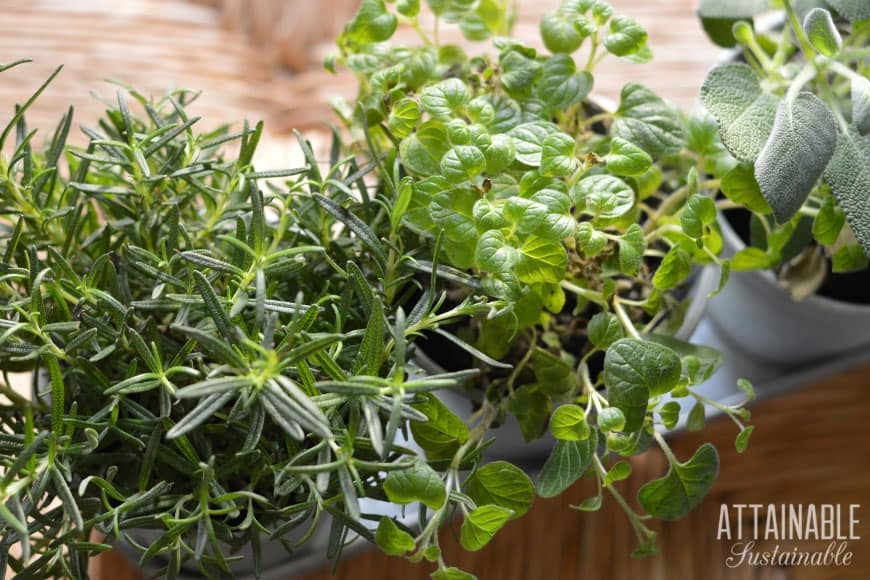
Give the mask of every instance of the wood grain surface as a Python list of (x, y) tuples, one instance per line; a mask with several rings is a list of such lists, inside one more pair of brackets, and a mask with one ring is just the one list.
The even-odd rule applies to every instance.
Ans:
[[(333, 118), (329, 99), (335, 96), (354, 97), (356, 81), (347, 71), (335, 76), (319, 66), (324, 56), (334, 51), (334, 34), (343, 15), (352, 11), (358, 0), (83, 0), (3, 0), (0, 15), (0, 63), (30, 57), (35, 62), (0, 75), (0, 122), (10, 114), (12, 102), (23, 102), (59, 64), (66, 67), (27, 115), (31, 127), (52, 128), (69, 105), (76, 105), (76, 124), (92, 125), (105, 108), (90, 92), (112, 99), (117, 88), (103, 81), (111, 77), (131, 84), (144, 94), (160, 96), (173, 87), (204, 91), (192, 113), (202, 116), (201, 126), (263, 119), (275, 148), (291, 129), (323, 130), (322, 121)], [(596, 93), (613, 99), (628, 80), (640, 81), (683, 106), (692, 107), (697, 103), (697, 90), (719, 51), (707, 41), (693, 12), (698, 0), (611, 0), (618, 10), (635, 18), (649, 30), (649, 43), (655, 55), (655, 65), (640, 66), (609, 57), (596, 72)], [(540, 47), (538, 24), (540, 16), (558, 6), (558, 0), (520, 0), (516, 35)], [(414, 32), (405, 26), (397, 34), (397, 42), (420, 43)], [(452, 27), (444, 27), (445, 42), (462, 40)], [(295, 67), (295, 73), (280, 65), (282, 61)], [(424, 13), (423, 26), (432, 26)], [(479, 52), (484, 45), (478, 43), (472, 50)]]
[[(681, 521), (655, 524), (662, 552), (659, 556), (642, 559), (628, 558), (635, 542), (620, 510), (607, 496), (604, 510), (595, 514), (579, 513), (569, 508), (595, 492), (592, 482), (580, 482), (558, 499), (538, 501), (524, 519), (509, 524), (490, 545), (475, 554), (462, 551), (450, 530), (442, 533), (446, 561), (476, 574), (481, 580), (680, 579), (717, 580), (777, 580), (870, 579), (870, 400), (868, 396), (870, 366), (843, 373), (779, 398), (753, 406), (753, 423), (757, 426), (749, 450), (741, 457), (733, 448), (735, 426), (728, 420), (713, 420), (702, 433), (683, 433), (671, 439), (672, 448), (678, 457), (686, 460), (703, 441), (712, 441), (720, 451), (721, 472), (714, 489), (702, 505)], [(716, 540), (720, 504), (860, 504), (858, 534), (864, 539), (849, 544), (855, 556), (849, 568), (774, 567), (729, 569), (725, 563), (731, 543)], [(334, 577), (327, 571), (303, 576), (304, 580), (355, 579), (412, 580), (428, 578), (428, 570), (371, 552), (342, 563)], [(634, 475), (620, 486), (625, 496), (634, 496), (640, 483), (665, 472), (664, 456), (656, 449), (633, 460)], [(823, 550), (828, 542), (779, 542), (782, 549)]]
[[(742, 457), (733, 450), (734, 426), (729, 420), (715, 420), (701, 433), (681, 433), (669, 442), (677, 456), (686, 460), (703, 441), (712, 441), (719, 448), (721, 463), (720, 477), (708, 498), (684, 520), (652, 524), (659, 534), (661, 555), (643, 559), (629, 559), (635, 541), (620, 509), (606, 496), (603, 510), (592, 515), (569, 509), (593, 493), (593, 483), (581, 481), (563, 496), (552, 500), (537, 500), (531, 511), (521, 520), (508, 524), (492, 543), (479, 552), (465, 553), (456, 542), (457, 528), (443, 530), (441, 538), (447, 562), (475, 573), (482, 580), (695, 580), (866, 580), (870, 574), (870, 366), (865, 365), (752, 407), (755, 430), (749, 449)], [(778, 567), (741, 567), (730, 570), (724, 563), (732, 544), (716, 539), (720, 504), (859, 504), (857, 533), (863, 539), (849, 544), (854, 559), (848, 568)], [(329, 569), (302, 576), (301, 580), (422, 580), (429, 577), (431, 565), (416, 565), (372, 551), (342, 561), (333, 577)], [(627, 497), (633, 497), (640, 483), (665, 472), (665, 459), (657, 449), (633, 459), (634, 475), (618, 486)], [(104, 580), (139, 580), (138, 576), (120, 556), (110, 553), (97, 559), (95, 579)], [(823, 550), (827, 542), (785, 542), (779, 542), (782, 549)], [(759, 543), (758, 550), (772, 549), (772, 544)]]

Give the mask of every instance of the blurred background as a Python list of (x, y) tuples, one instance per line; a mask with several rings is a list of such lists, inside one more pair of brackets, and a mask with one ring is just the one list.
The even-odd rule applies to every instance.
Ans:
[[(264, 119), (268, 137), (261, 148), (261, 166), (285, 166), (296, 157), (289, 132), (297, 127), (316, 142), (324, 131), (323, 121), (334, 120), (328, 100), (336, 96), (353, 97), (356, 82), (348, 72), (330, 73), (322, 67), (323, 58), (333, 50), (333, 38), (357, 8), (359, 0), (1, 0), (0, 63), (30, 57), (34, 62), (0, 76), (0, 120), (13, 114), (13, 103), (24, 101), (59, 64), (65, 67), (27, 116), (30, 127), (52, 128), (71, 103), (76, 108), (75, 125), (92, 125), (104, 109), (97, 97), (113, 100), (117, 87), (104, 81), (111, 78), (131, 85), (145, 95), (162, 96), (167, 90), (185, 88), (204, 92), (192, 112), (203, 117), (204, 128)], [(686, 108), (694, 105), (699, 85), (718, 52), (705, 38), (694, 14), (697, 0), (613, 0), (615, 8), (635, 18), (648, 29), (656, 66), (639, 66), (609, 58), (596, 71), (596, 94), (615, 99), (622, 85), (632, 79), (643, 83)], [(540, 46), (538, 27), (540, 16), (558, 6), (558, 0), (518, 0), (520, 16), (515, 31), (525, 41)], [(416, 42), (416, 34), (409, 29), (398, 32), (397, 41)], [(447, 40), (462, 42), (458, 33)]]

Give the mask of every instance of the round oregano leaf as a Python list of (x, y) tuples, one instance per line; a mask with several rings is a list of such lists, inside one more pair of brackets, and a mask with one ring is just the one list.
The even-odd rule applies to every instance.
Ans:
[(507, 242), (503, 233), (498, 230), (490, 230), (483, 233), (478, 241), (475, 253), (475, 263), (481, 270), (492, 273), (509, 272), (516, 260), (517, 254), (516, 249)]
[(519, 249), (520, 255), (514, 271), (520, 281), (528, 284), (541, 283), (548, 283), (559, 284), (564, 277), (567, 267), (567, 252), (560, 242), (534, 235), (530, 235)]
[(861, 271), (868, 267), (868, 258), (862, 250), (861, 246), (857, 244), (848, 244), (839, 248), (832, 257), (832, 271), (835, 273), (845, 273)]
[(604, 367), (607, 394), (610, 405), (622, 411), (625, 417), (624, 431), (631, 433), (641, 429), (650, 397), (663, 395), (673, 389), (679, 381), (682, 373), (682, 364), (678, 355), (668, 347), (651, 342), (632, 338), (626, 338), (615, 342), (606, 351)]
[(389, 129), (398, 139), (403, 139), (411, 134), (415, 128), (420, 117), (420, 109), (418, 104), (415, 100), (408, 98), (403, 98), (398, 101), (392, 106), (387, 123)]
[(615, 136), (611, 141), (610, 151), (605, 160), (609, 171), (616, 175), (625, 176), (635, 176), (640, 175), (647, 171), (652, 164), (652, 158), (642, 149), (624, 139)]
[(687, 417), (686, 424), (686, 428), (690, 431), (702, 431), (706, 423), (706, 411), (703, 403), (698, 401), (692, 407)]
[(440, 174), (440, 161), (449, 148), (449, 144), (444, 126), (438, 121), (433, 119), (421, 124), (416, 131), (400, 142), (399, 152), (404, 165), (413, 173), (424, 176), (436, 175)]
[(488, 125), (495, 120), (495, 110), (492, 104), (482, 96), (478, 96), (471, 100), (466, 107), (466, 114), (472, 122), (484, 125)]
[(647, 36), (646, 30), (637, 23), (637, 21), (630, 17), (620, 15), (613, 18), (610, 22), (610, 33), (605, 36), (604, 41), (604, 45), (610, 53), (620, 57), (624, 57), (636, 54), (646, 46)]
[(618, 241), (619, 255), (618, 255), (620, 271), (625, 274), (632, 276), (636, 274), (642, 262), (643, 254), (646, 249), (646, 240), (642, 229), (639, 224), (634, 223), (630, 226)]
[(825, 196), (814, 219), (812, 228), (814, 237), (818, 243), (825, 245), (833, 245), (839, 237), (842, 229), (845, 224), (845, 215), (843, 211), (835, 202), (833, 196)]
[[(467, 123), (462, 119), (451, 119), (446, 125), (446, 130), (450, 144), (454, 146), (461, 145), (467, 145), (471, 144), (472, 134), (471, 130)], [(474, 145), (476, 146), (479, 144), (475, 142)]]
[(548, 208), (544, 205), (533, 200), (521, 197), (515, 197), (507, 200), (503, 207), (505, 218), (515, 225), (518, 232), (522, 234), (530, 234), (536, 231), (543, 223), (548, 212)]
[(650, 482), (641, 487), (638, 493), (638, 500), (645, 511), (654, 517), (665, 520), (675, 520), (684, 516), (702, 501), (712, 486), (718, 474), (719, 460), (716, 450), (710, 443), (704, 443), (686, 463), (672, 462), (666, 476)]
[(516, 150), (516, 159), (522, 163), (534, 167), (539, 167), (541, 164), (541, 159), (543, 143), (547, 136), (552, 134), (561, 132), (556, 125), (548, 122), (540, 121), (534, 121), (532, 122), (524, 123), (510, 130), (508, 134), (513, 139)]
[(396, 30), (398, 18), (387, 10), (383, 0), (363, 0), (357, 13), (348, 25), (346, 32), (349, 38), (362, 44), (381, 42), (390, 38)]
[(421, 107), (436, 118), (446, 118), (469, 101), (470, 97), (468, 90), (464, 82), (457, 78), (450, 78), (435, 84), (424, 88), (421, 94)]
[(512, 97), (523, 100), (530, 96), (534, 85), (541, 73), (542, 65), (532, 57), (525, 54), (525, 50), (514, 47), (501, 53), (499, 60), (502, 69), (501, 82), (503, 88)]
[(634, 207), (635, 199), (634, 190), (624, 181), (617, 177), (610, 175), (591, 175), (580, 180), (572, 189), (571, 194), (576, 205), (584, 211), (598, 218), (607, 220), (619, 218), (627, 213)]
[(694, 194), (688, 199), (680, 217), (680, 222), (684, 232), (689, 236), (696, 239), (703, 237), (706, 227), (716, 222), (716, 209), (715, 204), (711, 198), (698, 194)]
[(399, 528), (392, 518), (384, 516), (380, 519), (379, 524), (375, 533), (375, 541), (385, 554), (396, 556), (402, 556), (416, 547), (413, 537), (405, 531)]
[(590, 436), (591, 430), (586, 420), (584, 409), (578, 405), (566, 404), (558, 407), (554, 412), (550, 420), (550, 431), (556, 439), (570, 441), (579, 441), (587, 439)]
[(625, 426), (625, 416), (618, 408), (612, 407), (605, 407), (599, 412), (597, 420), (598, 427), (605, 432), (622, 432)]
[(431, 575), (431, 580), (477, 580), (477, 577), (471, 574), (454, 567), (448, 567), (434, 571)]
[(590, 92), (593, 86), (593, 77), (589, 72), (583, 71), (577, 74), (575, 61), (569, 55), (556, 55), (551, 57), (544, 62), (541, 78), (537, 84), (537, 96), (545, 105), (551, 109), (563, 110), (583, 100)]
[(762, 194), (754, 175), (754, 167), (749, 164), (738, 164), (722, 177), (720, 186), (723, 194), (730, 200), (749, 209), (752, 213), (763, 215), (770, 214), (772, 210)]
[(573, 359), (566, 360), (566, 356), (558, 356), (542, 348), (536, 348), (532, 357), (532, 362), (539, 389), (549, 395), (565, 395), (573, 391), (577, 387), (578, 378), (573, 365)]
[(608, 240), (602, 232), (596, 231), (590, 222), (586, 221), (579, 223), (576, 228), (575, 237), (579, 248), (586, 257), (593, 257), (599, 254), (605, 248)]
[(621, 91), (619, 107), (616, 112), (612, 130), (612, 136), (621, 138), (641, 148), (653, 157), (674, 154), (682, 150), (686, 139), (679, 113), (671, 106), (644, 85), (630, 81)]
[(568, 176), (576, 169), (577, 163), (575, 155), (575, 142), (573, 138), (562, 132), (549, 134), (542, 142), (540, 171), (543, 176), (556, 177)]
[(436, 510), (441, 508), (446, 500), (446, 490), (443, 482), (434, 469), (427, 464), (418, 461), (408, 468), (390, 472), (383, 484), (384, 491), (390, 501), (401, 505), (419, 501), (431, 509)]
[(514, 512), (510, 509), (495, 505), (489, 504), (480, 506), (468, 513), (463, 522), (460, 534), (460, 543), (466, 550), (477, 551), (484, 547), (507, 522), (512, 516)]
[(461, 444), (465, 443), (469, 436), (469, 431), (464, 422), (451, 411), (434, 395), (430, 393), (417, 393), (417, 402), (411, 404), (413, 408), (421, 412), (427, 417), (428, 421), (411, 421), (410, 425), (414, 440), (427, 453), (427, 457), (434, 458), (451, 458)]
[(592, 317), (587, 327), (587, 332), (589, 339), (596, 348), (606, 350), (611, 344), (624, 337), (623, 329), (618, 318), (614, 314), (607, 312), (599, 312)]
[(476, 147), (472, 145), (456, 145), (446, 152), (442, 158), (440, 164), (442, 175), (451, 183), (457, 184), (472, 180), (486, 169), (486, 160), (483, 153)]
[(747, 449), (751, 435), (754, 430), (754, 426), (747, 426), (742, 429), (737, 436), (735, 440), (735, 448), (738, 453), (743, 453)]
[(631, 476), (632, 471), (631, 464), (626, 461), (622, 460), (616, 463), (608, 470), (603, 483), (604, 486), (608, 486), (615, 482), (624, 480)]
[(588, 438), (584, 440), (561, 440), (557, 441), (543, 467), (539, 476), (536, 487), (539, 496), (546, 498), (554, 497), (562, 493), (582, 476), (592, 464), (592, 458), (597, 448), (597, 431), (593, 430)]
[(667, 429), (672, 429), (678, 424), (681, 407), (679, 402), (675, 401), (668, 401), (661, 406), (658, 410), (662, 423)]
[(397, 5), (397, 11), (401, 14), (407, 17), (411, 18), (415, 17), (419, 13), (420, 7), (420, 0), (398, 0)]
[(517, 101), (510, 97), (500, 94), (485, 94), (476, 98), (489, 104), (493, 111), (493, 119), (490, 121), (479, 121), (488, 128), (491, 134), (495, 134), (506, 133), (519, 125), (523, 122), (522, 110)]
[(534, 500), (534, 487), (528, 476), (519, 468), (505, 461), (496, 461), (487, 464), (478, 469), (464, 482), (464, 491), (474, 501), (477, 506), (488, 505), (494, 505), (514, 511), (511, 520), (521, 517), (529, 510)]
[(679, 246), (674, 246), (668, 252), (657, 269), (653, 278), (653, 283), (654, 287), (660, 290), (669, 290), (674, 288), (689, 276), (692, 267), (691, 256)]
[(503, 208), (496, 205), (487, 198), (480, 198), (475, 204), (473, 208), (473, 217), (475, 225), (481, 231), (496, 230), (510, 226), (509, 222), (504, 215)]
[(577, 15), (568, 14), (560, 10), (545, 15), (540, 21), (540, 34), (547, 49), (553, 53), (563, 53), (570, 54), (579, 48), (587, 35), (585, 27), (575, 25), (576, 21), (584, 17)]
[(502, 134), (491, 135), (490, 144), (483, 150), (486, 161), (486, 172), (490, 175), (494, 175), (499, 173), (506, 169), (512, 164), (516, 157), (516, 148), (513, 140), (510, 136)]

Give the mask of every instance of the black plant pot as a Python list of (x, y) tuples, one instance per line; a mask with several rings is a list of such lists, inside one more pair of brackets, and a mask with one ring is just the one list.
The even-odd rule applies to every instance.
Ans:
[[(540, 467), (546, 459), (555, 443), (555, 439), (548, 433), (541, 438), (528, 443), (524, 438), (518, 422), (512, 415), (508, 415), (506, 422), (493, 433), (495, 440), (487, 449), (484, 456), (487, 461), (503, 460), (530, 468)], [(707, 267), (698, 271), (685, 299), (688, 303), (682, 322), (673, 335), (677, 339), (688, 340), (697, 328), (704, 316), (709, 299), (708, 295), (715, 290), (718, 282), (718, 269), (711, 267)], [(444, 404), (460, 417), (465, 418), (469, 416), (472, 409), (468, 396), (463, 391), (453, 390), (443, 390), (437, 394)], [(439, 354), (417, 348), (416, 361), (425, 370), (433, 374), (445, 372), (445, 362)]]

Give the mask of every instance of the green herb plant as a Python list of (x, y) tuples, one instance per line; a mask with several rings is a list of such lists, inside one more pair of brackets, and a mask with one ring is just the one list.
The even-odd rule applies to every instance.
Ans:
[[(197, 95), (181, 90), (155, 102), (132, 90), (119, 92), (96, 128), (82, 128), (89, 142), (85, 148), (65, 144), (73, 123), (73, 109), (65, 113), (44, 147), (35, 145), (37, 131), (28, 131), (23, 115), (51, 78), (25, 103), (15, 109), (0, 138), (0, 189), (2, 243), (0, 271), (0, 475), (0, 576), (11, 570), (17, 578), (87, 578), (87, 558), (120, 540), (140, 552), (143, 561), (162, 558), (161, 577), (175, 578), (186, 561), (209, 577), (227, 577), (245, 548), (259, 576), (263, 543), (281, 543), (291, 553), (313, 536), (316, 526), (330, 526), (325, 556), (336, 557), (353, 537), (384, 538), (398, 551), (411, 536), (389, 518), (373, 533), (379, 516), (363, 512), (360, 497), (403, 504), (418, 499), (435, 511), (445, 506), (450, 484), (439, 477), (444, 468), (401, 443), (409, 438), (407, 421), (426, 421), (430, 392), (454, 384), (474, 371), (422, 376), (409, 357), (411, 339), (455, 318), (488, 312), (495, 306), (475, 297), (441, 309), (436, 288), (418, 284), (397, 234), (403, 204), (365, 185), (372, 166), (361, 167), (334, 142), (328, 166), (319, 165), (304, 138), (305, 167), (283, 171), (256, 171), (252, 160), (264, 126), (202, 132), (185, 110)], [(9, 387), (12, 372), (32, 372), (33, 400)], [(423, 296), (408, 304), (408, 289)]]
[[(407, 209), (401, 222), (405, 248), (418, 248), (417, 259), (441, 263), (438, 273), (450, 283), (452, 300), (481, 295), (503, 302), (497, 313), (438, 330), (440, 337), (474, 355), (483, 372), (471, 381), (471, 396), (478, 401), (469, 437), (462, 422), (433, 398), (426, 423), (411, 426), (416, 440), (430, 456), (458, 464), (506, 415), (513, 414), (529, 441), (549, 432), (558, 440), (537, 481), (538, 496), (557, 496), (591, 469), (600, 493), (577, 506), (582, 511), (599, 509), (604, 488), (624, 507), (638, 540), (637, 555), (655, 552), (654, 535), (645, 518), (680, 518), (701, 501), (716, 477), (719, 457), (711, 444), (704, 445), (685, 463), (673, 456), (658, 428), (675, 426), (681, 409), (687, 409), (692, 428), (703, 426), (705, 403), (726, 412), (739, 427), (738, 449), (744, 449), (752, 428), (744, 425), (748, 410), (711, 402), (691, 388), (709, 378), (721, 361), (717, 351), (672, 338), (694, 274), (704, 265), (720, 267), (722, 288), (731, 265), (719, 256), (722, 246), (714, 198), (719, 181), (698, 179), (728, 158), (710, 120), (684, 116), (643, 84), (626, 83), (614, 111), (589, 99), (595, 71), (609, 55), (642, 64), (652, 59), (645, 29), (601, 0), (567, 0), (539, 24), (545, 52), (506, 36), (514, 16), (507, 1), (428, 0), (435, 26), (424, 31), (418, 1), (398, 1), (393, 9), (380, 0), (366, 0), (338, 40), (339, 53), (326, 64), (350, 68), (359, 78), (358, 102), (337, 104), (360, 152), (370, 152), (385, 190), (408, 189)], [(497, 462), (448, 481), (449, 501), (430, 521), (417, 545), (424, 553), (433, 537), (427, 534), (453, 503), (463, 515), (461, 542), (468, 549), (480, 549), (504, 523), (528, 509), (517, 503), (517, 494), (498, 491), (497, 482), (515, 478)], [(618, 458), (640, 453), (656, 442), (671, 461), (667, 475), (643, 486), (637, 498), (645, 513), (637, 512), (612, 484), (630, 475), (630, 464)], [(468, 55), (460, 45), (440, 43), (442, 23), (455, 23), (467, 41), (491, 40), (492, 54)], [(400, 22), (420, 33), (418, 47), (389, 45)], [(465, 578), (450, 570), (436, 578)], [(427, 354), (439, 359), (436, 346)]]
[(736, 254), (731, 265), (736, 270), (779, 268), (783, 283), (798, 297), (812, 294), (823, 283), (829, 270), (840, 273), (867, 269), (870, 252), (870, 124), (870, 53), (866, 47), (870, 36), (870, 4), (862, 0), (782, 0), (782, 26), (762, 31), (754, 30), (753, 17), (769, 8), (768, 1), (734, 2), (703, 0), (699, 12), (712, 38), (724, 45), (738, 45), (743, 62), (723, 63), (710, 72), (700, 92), (705, 106), (716, 117), (724, 144), (740, 163), (721, 176), (723, 194), (753, 212), (752, 244)]

